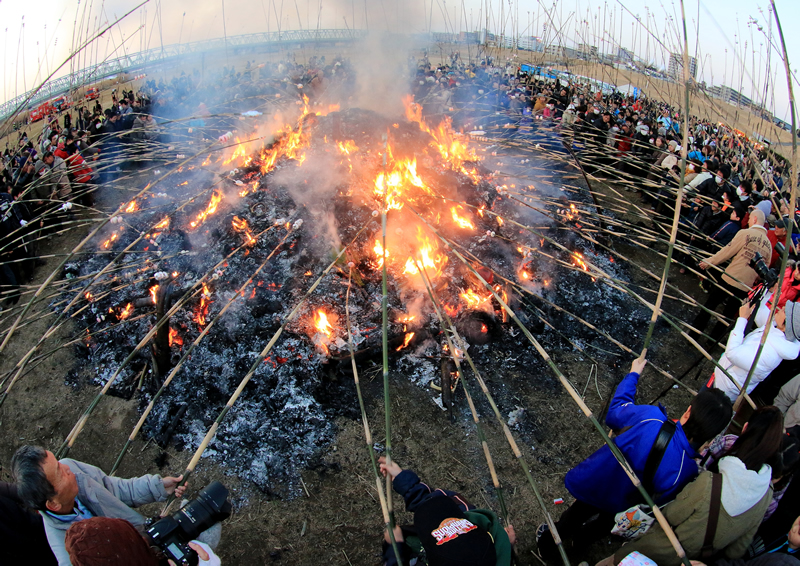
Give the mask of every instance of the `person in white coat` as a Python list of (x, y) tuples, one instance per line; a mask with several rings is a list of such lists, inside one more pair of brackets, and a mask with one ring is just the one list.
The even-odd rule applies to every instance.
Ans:
[[(745, 302), (740, 308), (738, 317), (728, 339), (725, 352), (719, 360), (719, 366), (724, 369), (735, 379), (735, 383), (718, 367), (714, 371), (713, 386), (723, 391), (732, 401), (736, 399), (755, 359), (764, 331), (763, 327), (756, 328), (745, 336), (745, 327), (754, 307)], [(800, 353), (800, 312), (795, 303), (788, 301), (783, 309), (776, 309), (773, 321), (774, 326), (770, 329), (764, 347), (747, 388), (748, 395), (762, 381), (784, 360), (795, 360)]]

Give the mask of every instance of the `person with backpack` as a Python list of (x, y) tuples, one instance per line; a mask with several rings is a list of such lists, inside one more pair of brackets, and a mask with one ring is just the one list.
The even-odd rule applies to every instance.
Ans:
[[(753, 413), (745, 429), (727, 452), (706, 471), (683, 489), (672, 503), (664, 508), (663, 512), (689, 559), (709, 561), (717, 555), (730, 559), (742, 558), (752, 541), (772, 499), (772, 467), (768, 464), (780, 449), (783, 432), (782, 414), (777, 407), (761, 407)], [(658, 523), (654, 523), (644, 536), (625, 545), (610, 558), (600, 562), (617, 564), (631, 552), (636, 551), (646, 556), (660, 566), (680, 566), (681, 562), (667, 536)]]
[[(639, 378), (647, 361), (641, 358), (633, 361), (630, 371), (620, 383), (610, 403), (606, 422), (615, 433), (614, 441), (657, 504), (672, 500), (681, 489), (698, 475), (696, 460), (700, 447), (724, 430), (732, 417), (732, 404), (721, 391), (712, 390), (699, 393), (677, 422), (670, 419), (662, 406), (634, 404)], [(565, 487), (576, 500), (562, 515), (555, 525), (567, 551), (579, 549), (608, 534), (613, 527), (615, 514), (643, 502), (640, 494), (614, 456), (608, 446), (604, 445), (585, 460), (569, 471), (565, 478)], [(537, 531), (537, 544), (543, 559), (557, 560), (559, 555), (557, 547), (547, 525), (543, 523)]]

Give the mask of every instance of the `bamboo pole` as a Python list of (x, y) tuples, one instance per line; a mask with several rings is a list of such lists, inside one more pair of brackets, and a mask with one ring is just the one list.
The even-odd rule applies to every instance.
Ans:
[[(156, 403), (193, 351), (216, 323), (243, 293), (246, 288), (261, 271), (286, 241), (291, 232), (287, 230), (286, 234), (259, 266), (255, 271), (226, 303), (217, 315), (206, 325), (198, 336), (186, 350), (180, 359), (159, 388), (146, 407), (119, 454), (109, 473), (110, 477), (114, 475), (128, 449), (138, 435), (145, 422)], [(254, 236), (257, 239), (262, 235), (271, 230), (274, 225)]]
[[(358, 231), (349, 244), (341, 249), (334, 259), (314, 282), (309, 289), (286, 317), (280, 326), (260, 353), (231, 396), (213, 423), (187, 466), (179, 485), (184, 485), (192, 474), (209, 443), (214, 437), (219, 426), (240, 396), (258, 368), (263, 362), (289, 323), (293, 320), (307, 300), (316, 289), (322, 281), (339, 261), (344, 254), (366, 229), (366, 224)], [(165, 517), (175, 497), (170, 495), (160, 515)]]
[[(790, 220), (794, 218), (797, 195), (797, 173), (798, 169), (797, 148), (796, 112), (791, 71), (783, 31), (774, 1), (770, 0), (778, 29), (787, 79), (792, 123), (792, 170), (790, 175), (791, 185), (791, 197), (789, 205), (789, 214), (790, 222), (788, 222), (784, 251), (782, 257), (776, 291), (772, 300), (769, 316), (764, 328), (757, 352), (746, 378), (734, 403), (734, 410), (738, 410), (741, 404), (761, 355), (769, 333), (771, 329), (774, 315), (780, 296), (789, 252), (792, 242), (792, 230), (795, 223)], [(792, 321), (787, 321), (790, 325)]]
[(569, 381), (563, 374), (549, 355), (507, 304), (468, 261), (421, 216), (409, 203), (405, 204), (428, 226), (442, 243), (446, 245), (493, 296), (523, 333), (555, 375), (569, 395), (597, 430), (626, 474), (645, 501), (652, 509), (656, 519), (666, 535), (678, 556), (685, 566), (691, 566), (683, 548), (665, 517), (646, 490), (623, 454), (611, 440), (603, 427)]
[[(348, 340), (348, 346), (354, 379), (364, 431), (367, 452), (370, 460), (383, 517), (384, 525), (388, 532), (393, 532), (390, 517), (388, 504), (375, 455), (371, 430), (360, 385), (358, 370), (355, 358), (355, 352), (352, 337), (352, 326), (350, 320), (349, 302), (352, 285), (352, 275), (354, 267), (351, 263), (349, 267), (345, 309)], [(395, 537), (391, 534), (390, 539), (396, 558), (401, 556)]]

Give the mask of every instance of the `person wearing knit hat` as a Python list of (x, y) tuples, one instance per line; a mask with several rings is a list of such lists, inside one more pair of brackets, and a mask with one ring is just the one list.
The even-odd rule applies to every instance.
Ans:
[(132, 524), (122, 519), (102, 517), (94, 517), (73, 524), (66, 533), (65, 546), (73, 566), (103, 566), (113, 564), (117, 566), (157, 566), (159, 561), (142, 536)]
[[(386, 458), (380, 457), (380, 467), (382, 474), (391, 476), (394, 490), (404, 498), (407, 511), (414, 513), (414, 526), (404, 528), (396, 527), (394, 533), (403, 563), (409, 563), (410, 559), (424, 554), (429, 566), (510, 566), (515, 537), (513, 527), (509, 524), (504, 530), (494, 512), (483, 509), (476, 509), (457, 493), (440, 489), (433, 490), (421, 481), (415, 472), (403, 469), (395, 463), (387, 464)], [(399, 562), (385, 532), (384, 561), (385, 566), (394, 566)]]
[[(748, 265), (758, 252), (768, 265), (772, 254), (772, 247), (764, 225), (765, 219), (764, 212), (755, 208), (750, 215), (747, 229), (739, 231), (733, 239), (715, 254), (699, 263), (700, 268), (716, 274), (716, 270), (708, 270), (713, 266), (718, 266), (730, 260), (719, 281), (711, 287), (705, 306), (697, 315), (692, 324), (695, 336), (704, 331), (711, 317), (710, 311), (714, 311), (718, 306), (723, 305), (723, 316), (729, 319), (735, 318), (737, 309), (757, 279), (757, 273)], [(710, 333), (711, 339), (718, 340), (727, 332), (728, 327), (719, 321)]]
[(150, 503), (165, 501), (171, 494), (182, 498), (187, 485), (179, 485), (183, 477), (162, 477), (158, 475), (148, 475), (127, 479), (108, 476), (97, 467), (70, 459), (58, 460), (52, 453), (39, 446), (25, 445), (18, 448), (11, 460), (11, 471), (15, 481), (20, 499), (31, 509), (37, 510), (42, 518), (48, 542), (60, 566), (69, 566), (71, 562), (65, 546), (66, 531), (74, 524), (95, 517), (110, 517), (124, 519), (142, 529), (146, 522), (146, 518), (132, 508)]
[[(174, 564), (171, 560), (160, 559), (160, 552), (157, 547), (151, 547), (146, 538), (141, 535), (132, 524), (125, 520), (105, 517), (94, 517), (75, 523), (68, 529), (65, 540), (66, 548), (73, 566), (156, 566), (163, 563)], [(198, 556), (200, 566), (221, 566), (221, 561), (207, 545), (198, 541), (193, 541), (188, 543)]]

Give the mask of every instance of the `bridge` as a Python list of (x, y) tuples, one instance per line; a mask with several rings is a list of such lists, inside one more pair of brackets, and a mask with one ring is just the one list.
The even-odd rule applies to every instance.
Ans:
[(171, 45), (151, 49), (100, 62), (94, 66), (85, 68), (71, 74), (48, 81), (38, 88), (20, 95), (0, 105), (0, 120), (4, 120), (18, 112), (79, 87), (97, 82), (103, 79), (123, 73), (134, 73), (151, 67), (170, 63), (188, 56), (196, 56), (209, 53), (217, 53), (229, 50), (234, 53), (273, 47), (301, 48), (304, 44), (329, 45), (353, 42), (365, 39), (369, 33), (365, 30), (333, 29), (321, 29), (317, 30), (293, 30), (277, 32), (246, 34), (222, 38)]

